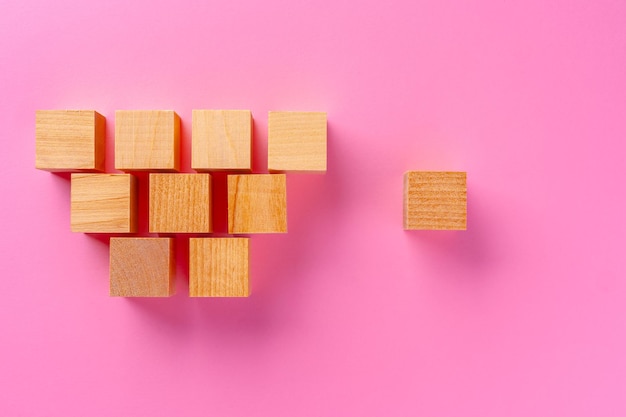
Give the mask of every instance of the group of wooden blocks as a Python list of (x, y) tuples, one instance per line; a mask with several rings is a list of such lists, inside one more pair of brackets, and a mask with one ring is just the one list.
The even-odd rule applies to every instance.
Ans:
[[(36, 168), (49, 171), (71, 172), (71, 229), (76, 232), (120, 234), (137, 233), (137, 179), (132, 171), (149, 171), (149, 232), (159, 234), (195, 234), (189, 240), (189, 295), (201, 297), (236, 297), (249, 295), (249, 237), (196, 237), (212, 233), (211, 171), (233, 171), (228, 177), (228, 234), (287, 233), (286, 186), (285, 172), (325, 172), (327, 163), (327, 115), (321, 112), (270, 112), (268, 127), (268, 174), (251, 174), (252, 135), (252, 112), (245, 110), (192, 110), (192, 167), (196, 173), (180, 173), (180, 118), (174, 111), (117, 111), (115, 118), (115, 169), (126, 173), (104, 173), (105, 135), (105, 117), (94, 111), (53, 111), (36, 112)], [(169, 296), (174, 293), (174, 239), (170, 237), (110, 237), (110, 295), (116, 296), (150, 297)]]

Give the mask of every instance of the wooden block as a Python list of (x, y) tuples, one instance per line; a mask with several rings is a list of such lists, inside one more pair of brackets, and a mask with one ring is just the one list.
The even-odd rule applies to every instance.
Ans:
[(228, 175), (228, 230), (230, 234), (267, 233), (287, 233), (286, 196), (286, 176), (282, 174), (257, 174), (255, 175)]
[(211, 194), (211, 174), (154, 174), (149, 176), (150, 185), (149, 200), (149, 229), (151, 233), (210, 233), (212, 229), (212, 223), (210, 202)]
[(180, 117), (173, 111), (116, 111), (115, 150), (115, 165), (116, 169), (127, 171), (140, 170), (165, 171), (178, 171), (180, 166)]
[(105, 146), (105, 118), (95, 111), (81, 110), (74, 111), (66, 110), (41, 110), (36, 112), (36, 160), (35, 165), (37, 169), (51, 171), (84, 172), (104, 170)]
[(175, 294), (175, 267), (173, 246), (174, 238), (111, 238), (110, 243), (110, 296), (127, 297), (167, 297)]
[(218, 170), (238, 170), (247, 172), (251, 171), (252, 118), (250, 110), (192, 110), (192, 168), (197, 171)]
[(467, 202), (466, 172), (434, 172), (410, 171), (404, 175), (404, 230), (466, 230)]
[(325, 172), (327, 168), (327, 115), (323, 112), (275, 112), (269, 112), (268, 135), (268, 169), (272, 172), (294, 171), (317, 172)]
[(75, 232), (94, 233), (125, 233), (136, 232), (137, 197), (136, 178), (129, 174), (71, 174), (71, 230)]
[(194, 297), (249, 297), (249, 238), (191, 238), (189, 245), (190, 262), (189, 267), (189, 296)]

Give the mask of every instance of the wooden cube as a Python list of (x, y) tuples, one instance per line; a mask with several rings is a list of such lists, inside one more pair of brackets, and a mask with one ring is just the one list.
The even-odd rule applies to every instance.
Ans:
[(210, 233), (212, 229), (212, 221), (210, 201), (211, 197), (211, 174), (174, 174), (156, 173), (149, 176), (149, 229), (151, 233)]
[(125, 297), (167, 297), (175, 294), (175, 267), (173, 246), (174, 238), (111, 238), (110, 243), (110, 296)]
[(189, 245), (189, 295), (193, 297), (249, 297), (249, 238), (191, 238)]
[(404, 230), (466, 230), (467, 206), (466, 172), (434, 172), (408, 171), (404, 177)]
[(228, 175), (228, 233), (233, 234), (272, 233), (287, 233), (286, 194), (286, 176), (282, 174), (256, 174), (254, 175)]
[(197, 171), (218, 170), (236, 170), (248, 172), (251, 170), (252, 118), (250, 110), (192, 110), (192, 168)]
[(84, 172), (104, 170), (105, 148), (105, 118), (95, 111), (81, 110), (72, 111), (68, 110), (41, 110), (36, 112), (36, 160), (35, 165), (37, 169), (51, 171)]
[(317, 172), (325, 172), (327, 168), (327, 115), (323, 112), (275, 112), (269, 112), (268, 133), (268, 169), (272, 172), (294, 171)]
[(127, 233), (136, 232), (137, 198), (136, 178), (129, 174), (71, 174), (71, 230), (75, 232), (94, 233)]
[(180, 117), (173, 111), (116, 111), (115, 148), (115, 165), (116, 169), (127, 171), (140, 170), (165, 171), (178, 171), (180, 167)]

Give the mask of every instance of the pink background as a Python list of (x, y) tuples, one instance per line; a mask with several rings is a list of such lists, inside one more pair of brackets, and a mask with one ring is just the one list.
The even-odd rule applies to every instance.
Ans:
[[(626, 3), (622, 1), (485, 1), (477, 3), (439, 1), (248, 1), (191, 1), (25, 1), (0, 3), (0, 99), (2, 196), (2, 296), (0, 302), (0, 415), (301, 416), (344, 415), (373, 416), (626, 416), (626, 269), (624, 264), (626, 99)], [(290, 175), (288, 181), (289, 234), (253, 236), (250, 299), (188, 299), (184, 244), (178, 246), (178, 294), (170, 299), (109, 299), (107, 240), (69, 232), (69, 184), (66, 177), (34, 170), (34, 114), (36, 109), (96, 109), (107, 117), (107, 140), (112, 143), (115, 109), (175, 109), (182, 117), (183, 165), (188, 171), (192, 108), (251, 108), (255, 121), (255, 171), (266, 171), (268, 110), (322, 110), (329, 114), (329, 169), (327, 175)], [(402, 227), (402, 174), (411, 168), (468, 171), (468, 232), (403, 232)]]

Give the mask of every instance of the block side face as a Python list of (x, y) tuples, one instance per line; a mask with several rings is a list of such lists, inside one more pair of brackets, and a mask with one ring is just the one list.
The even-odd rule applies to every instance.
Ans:
[(173, 117), (174, 132), (173, 143), (173, 149), (174, 151), (172, 155), (172, 159), (170, 162), (171, 169), (175, 171), (180, 171), (180, 139), (181, 123), (179, 115), (175, 112), (171, 112)]
[(105, 171), (106, 140), (106, 118), (97, 112), (94, 112), (95, 124), (95, 149), (94, 147), (95, 154), (94, 158), (95, 164), (95, 169), (98, 171)]
[(228, 213), (229, 233), (234, 234), (263, 233), (287, 233), (286, 182), (286, 176), (282, 174), (260, 174), (258, 175), (232, 175), (228, 177)]
[(192, 132), (191, 155), (191, 160), (192, 168), (196, 170), (201, 169), (208, 169), (209, 165), (208, 132), (209, 125), (208, 123), (206, 114), (207, 110), (192, 110)]
[(174, 278), (172, 265), (173, 261), (173, 239), (169, 238), (111, 238), (110, 245), (110, 295), (124, 297), (167, 297), (174, 294)]
[(268, 124), (268, 169), (273, 172), (280, 171), (323, 172), (327, 171), (327, 114), (320, 112), (270, 112)]
[(210, 233), (212, 229), (210, 200), (211, 180), (210, 174), (151, 174), (149, 178), (150, 182), (149, 203), (149, 228), (151, 233)]
[(194, 110), (192, 116), (192, 168), (199, 170), (232, 170), (249, 171), (251, 166), (252, 119), (250, 110)]
[(207, 209), (205, 210), (206, 214), (207, 221), (208, 227), (208, 232), (211, 233), (213, 232), (213, 208), (211, 204), (212, 196), (212, 178), (210, 175), (206, 174), (208, 184), (208, 197), (206, 205)]
[(195, 297), (247, 297), (249, 293), (249, 247), (247, 238), (191, 238), (190, 243), (190, 296)]
[(409, 199), (408, 201), (409, 181), (409, 174), (408, 172), (404, 174), (403, 181), (403, 226), (404, 230), (409, 230), (410, 228), (408, 220), (408, 205)]
[(35, 135), (36, 139), (36, 157), (35, 165), (37, 169), (53, 171), (95, 171), (104, 169), (103, 164), (99, 164), (96, 158), (97, 149), (104, 143), (104, 136), (97, 131), (96, 111), (80, 110), (74, 111), (64, 110), (36, 111)]
[(137, 178), (133, 175), (128, 175), (129, 199), (128, 203), (129, 229), (130, 233), (137, 233), (138, 223), (138, 182)]
[(131, 182), (129, 174), (72, 174), (71, 179), (71, 230), (75, 232), (94, 233), (128, 233), (132, 231), (130, 208), (131, 204)]
[(404, 228), (408, 230), (466, 230), (467, 205), (466, 172), (428, 172), (412, 171), (405, 174), (404, 211)]
[(116, 111), (115, 144), (115, 168), (122, 170), (167, 170), (174, 171), (179, 170), (180, 120), (177, 114), (172, 111)]

